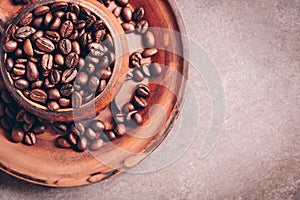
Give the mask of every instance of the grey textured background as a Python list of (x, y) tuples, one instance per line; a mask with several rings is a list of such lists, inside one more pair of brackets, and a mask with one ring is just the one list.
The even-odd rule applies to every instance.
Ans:
[[(161, 170), (143, 174), (124, 174), (116, 178), (92, 185), (78, 188), (58, 189), (41, 187), (23, 182), (0, 173), (0, 199), (14, 200), (25, 199), (126, 199), (211, 199), (300, 199), (300, 100), (300, 0), (262, 0), (250, 1), (228, 0), (178, 0), (190, 36), (200, 44), (219, 70), (224, 84), (226, 95), (226, 117), (221, 138), (212, 153), (206, 159), (200, 160), (197, 153), (207, 130), (211, 114), (211, 108), (209, 96), (204, 83), (200, 81), (198, 94), (200, 111), (200, 125), (198, 135), (186, 153), (178, 160), (169, 166)], [(199, 78), (192, 74), (191, 79), (195, 83)], [(185, 107), (193, 107), (187, 99)]]

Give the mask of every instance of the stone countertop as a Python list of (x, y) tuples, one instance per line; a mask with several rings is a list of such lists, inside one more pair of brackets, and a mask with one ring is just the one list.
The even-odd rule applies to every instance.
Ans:
[[(196, 94), (199, 111), (198, 115), (199, 123), (197, 134), (190, 145), (183, 146), (176, 146), (177, 150), (187, 149), (180, 157), (161, 169), (146, 173), (127, 173), (110, 180), (88, 186), (73, 188), (48, 188), (30, 184), (0, 173), (0, 199), (6, 200), (59, 199), (115, 199), (191, 199), (195, 200), (204, 199), (300, 199), (300, 90), (300, 1), (294, 0), (259, 0), (255, 1), (223, 0), (177, 0), (187, 27), (189, 36), (200, 44), (218, 70), (224, 86), (226, 95), (226, 115), (221, 135), (217, 144), (213, 151), (204, 159), (199, 159), (199, 149), (204, 140), (211, 118), (211, 103), (208, 91), (204, 81), (198, 74), (191, 73), (190, 82), (198, 88)], [(177, 134), (187, 134), (176, 125), (173, 131), (163, 146), (168, 146)], [(184, 105), (183, 116), (195, 105), (188, 97)]]

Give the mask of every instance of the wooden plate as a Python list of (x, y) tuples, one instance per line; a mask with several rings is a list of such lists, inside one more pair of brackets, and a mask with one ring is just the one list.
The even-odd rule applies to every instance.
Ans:
[[(15, 144), (8, 140), (7, 133), (1, 129), (0, 134), (1, 147), (0, 152), (0, 167), (3, 171), (20, 179), (41, 185), (57, 187), (68, 187), (84, 185), (94, 183), (117, 175), (136, 165), (152, 152), (163, 140), (166, 137), (177, 117), (183, 100), (188, 74), (188, 67), (186, 62), (182, 56), (186, 57), (186, 44), (184, 40), (180, 35), (174, 34), (172, 30), (185, 33), (183, 22), (181, 20), (178, 9), (173, 0), (160, 0), (156, 1), (138, 0), (131, 0), (131, 5), (135, 8), (142, 5), (145, 9), (146, 17), (152, 27), (164, 28), (153, 31), (159, 48), (168, 50), (160, 50), (159, 54), (151, 60), (165, 66), (163, 73), (160, 77), (149, 80), (149, 84), (152, 94), (148, 101), (149, 105), (142, 113), (144, 120), (143, 126), (130, 130), (130, 134), (124, 136), (116, 140), (112, 143), (106, 143), (103, 148), (96, 152), (92, 152), (86, 151), (81, 153), (68, 149), (60, 149), (55, 147), (54, 140), (58, 136), (49, 130), (45, 134), (38, 136), (38, 140), (36, 145), (29, 147), (22, 144)], [(12, 6), (9, 0), (1, 0), (0, 5), (1, 9), (5, 3), (8, 9), (17, 11), (20, 7)], [(134, 35), (129, 38), (129, 43), (134, 43), (137, 39)], [(12, 14), (10, 10), (0, 10), (2, 14), (8, 13), (7, 15)], [(131, 83), (130, 82), (122, 87), (129, 88)], [(5, 87), (1, 83), (0, 87)]]

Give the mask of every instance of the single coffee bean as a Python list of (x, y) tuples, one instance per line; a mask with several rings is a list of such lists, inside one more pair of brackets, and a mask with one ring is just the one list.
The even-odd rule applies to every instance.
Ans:
[(64, 39), (60, 41), (58, 46), (59, 46), (60, 51), (64, 54), (66, 55), (70, 53), (72, 49), (72, 45), (71, 41), (67, 39)]
[(86, 56), (85, 60), (88, 62), (90, 62), (90, 64), (96, 64), (96, 66), (99, 62), (99, 58), (95, 57), (91, 55), (87, 55), (89, 56)]
[(24, 138), (24, 143), (27, 145), (31, 146), (36, 144), (36, 136), (31, 132), (30, 132), (26, 134)]
[(85, 133), (85, 135), (87, 138), (87, 139), (91, 140), (95, 140), (97, 138), (97, 134), (90, 128), (88, 128)]
[(1, 99), (4, 103), (9, 104), (10, 104), (14, 101), (13, 100), (11, 96), (8, 92), (7, 90), (2, 90), (1, 93)]
[(40, 17), (34, 18), (33, 21), (32, 25), (36, 28), (38, 28), (38, 29), (42, 27), (43, 23), (43, 18), (41, 15)]
[(74, 13), (78, 16), (80, 13), (80, 8), (78, 4), (71, 4), (70, 7), (70, 11)]
[(136, 111), (131, 111), (133, 112), (128, 113), (126, 117), (126, 120), (130, 126), (136, 127), (142, 124), (143, 120), (142, 116)]
[(50, 54), (46, 54), (42, 56), (41, 62), (41, 66), (44, 71), (48, 71), (52, 70), (53, 66), (53, 56)]
[(77, 139), (77, 148), (79, 151), (83, 151), (87, 148), (88, 144), (88, 142), (87, 138), (83, 137), (81, 137)]
[(88, 29), (88, 30), (92, 28), (94, 24), (96, 19), (95, 19), (92, 17), (88, 17), (86, 21), (86, 29)]
[(119, 112), (120, 113), (115, 114), (114, 119), (115, 123), (117, 124), (121, 124), (125, 122), (125, 117), (123, 113)]
[(118, 136), (122, 136), (126, 134), (126, 126), (123, 124), (119, 124), (115, 127), (114, 132), (114, 133), (118, 135)]
[(43, 125), (34, 125), (32, 129), (32, 131), (35, 135), (42, 134), (46, 132), (46, 127)]
[(69, 84), (65, 84), (61, 86), (63, 87), (60, 88), (60, 92), (63, 96), (68, 97), (72, 95), (74, 91), (74, 89), (73, 85)]
[(55, 50), (55, 47), (51, 40), (48, 39), (44, 37), (40, 38), (39, 37), (36, 41), (36, 45), (39, 50), (40, 48), (40, 50), (45, 52), (50, 53)]
[(77, 92), (75, 92), (72, 96), (72, 106), (75, 108), (80, 108), (82, 104), (82, 96)]
[(144, 51), (142, 54), (143, 57), (146, 58), (151, 57), (157, 54), (158, 53), (158, 49), (154, 48), (150, 48), (145, 50)]
[(140, 82), (144, 80), (144, 76), (140, 69), (136, 68), (132, 73), (133, 73), (133, 80), (136, 82)]
[(86, 68), (87, 73), (89, 74), (93, 74), (94, 73), (96, 68), (94, 64), (90, 63), (89, 63)]
[(8, 131), (9, 130), (13, 127), (13, 123), (12, 120), (11, 120), (8, 118), (5, 117), (1, 119), (1, 125), (4, 129)]
[(36, 81), (31, 83), (31, 88), (33, 89), (37, 88), (41, 88), (42, 87), (44, 82), (42, 80), (38, 80)]
[(105, 30), (104, 30), (99, 30), (95, 32), (93, 36), (96, 43), (101, 43), (101, 40), (102, 42), (105, 36), (106, 32)]
[(137, 22), (139, 22), (142, 18), (143, 20), (144, 14), (145, 16), (145, 11), (143, 7), (138, 7), (140, 8), (135, 9), (133, 13), (133, 20)]
[(28, 112), (25, 112), (23, 116), (23, 120), (28, 124), (32, 124), (35, 123), (36, 119), (36, 117)]
[(147, 20), (142, 20), (136, 24), (136, 31), (141, 34), (143, 34), (147, 32), (149, 28), (149, 25)]
[(106, 131), (102, 137), (103, 141), (107, 142), (112, 141), (117, 138), (116, 137), (116, 136), (114, 132), (112, 131)]
[(66, 11), (68, 8), (68, 3), (64, 2), (58, 2), (53, 4), (52, 3), (51, 10), (52, 12), (59, 11)]
[(89, 83), (89, 87), (90, 91), (95, 92), (99, 86), (100, 82), (99, 78), (95, 76), (94, 76), (90, 78)]
[(122, 108), (122, 110), (124, 113), (128, 113), (135, 110), (135, 108), (132, 103), (128, 103), (124, 104), (124, 106)]
[(14, 52), (17, 48), (18, 47), (18, 43), (12, 40), (11, 40), (7, 42), (6, 42), (3, 47), (3, 50), (8, 53)]
[(45, 103), (46, 101), (48, 96), (47, 95), (43, 90), (39, 89), (33, 89), (30, 93), (30, 98), (34, 101), (41, 103)]
[(30, 81), (34, 81), (38, 80), (39, 76), (39, 72), (36, 64), (32, 62), (28, 61), (30, 62), (27, 62), (26, 70), (27, 78)]
[(60, 33), (61, 37), (66, 38), (68, 38), (72, 33), (74, 29), (74, 26), (72, 22), (70, 21), (65, 21), (62, 25), (60, 31)]
[(124, 7), (125, 6), (129, 3), (129, 0), (116, 0), (115, 2), (120, 6)]
[(30, 12), (29, 12), (25, 14), (21, 17), (19, 24), (22, 26), (27, 26), (32, 22), (33, 18), (33, 14)]
[(75, 122), (77, 123), (73, 125), (76, 127), (76, 130), (77, 128), (80, 133), (80, 135), (83, 135), (85, 131), (85, 128), (83, 124), (79, 122)]
[(42, 31), (39, 31), (35, 32), (31, 38), (32, 41), (36, 41), (38, 38), (42, 38), (44, 36), (44, 32)]
[(16, 31), (15, 36), (17, 38), (24, 39), (35, 33), (36, 31), (35, 29), (29, 26), (25, 26), (20, 28)]
[(91, 11), (89, 9), (85, 8), (81, 8), (80, 16), (82, 17), (82, 18), (91, 16)]
[(68, 107), (69, 106), (71, 102), (70, 99), (64, 98), (60, 98), (59, 101), (59, 105), (62, 107)]
[(29, 84), (27, 80), (25, 79), (20, 79), (16, 81), (15, 82), (15, 87), (20, 90), (24, 90), (28, 88), (29, 86)]
[(77, 142), (77, 138), (78, 138), (75, 134), (71, 132), (71, 134), (70, 132), (67, 136), (67, 139), (71, 146), (76, 146)]
[(100, 132), (104, 130), (105, 130), (106, 127), (105, 126), (103, 122), (98, 120), (96, 120), (92, 122), (91, 123), (90, 125), (92, 129), (96, 132)]
[(74, 68), (78, 65), (79, 61), (79, 55), (74, 52), (73, 52), (69, 54), (68, 54), (66, 58), (65, 63), (68, 68)]
[(90, 43), (88, 46), (88, 50), (90, 51), (93, 56), (98, 57), (103, 56), (103, 55), (105, 51), (102, 45), (101, 45), (97, 43)]
[(21, 48), (17, 48), (15, 52), (15, 56), (18, 57), (22, 57), (23, 55), (23, 50)]
[(80, 85), (86, 85), (89, 79), (88, 75), (86, 75), (88, 74), (84, 72), (80, 72), (77, 77), (76, 80), (76, 82)]
[(131, 23), (122, 23), (121, 25), (124, 31), (128, 33), (130, 33), (134, 31), (135, 29), (135, 25)]
[(47, 6), (41, 6), (37, 8), (34, 10), (34, 15), (37, 16), (44, 15), (50, 11), (50, 8)]
[(80, 128), (79, 129), (77, 124), (75, 124), (77, 125), (73, 124), (71, 126), (71, 131), (78, 137), (84, 135), (84, 130), (85, 132), (84, 128), (82, 132)]
[(103, 145), (104, 143), (102, 139), (96, 139), (95, 141), (91, 142), (90, 146), (89, 147), (90, 150), (95, 151), (99, 150)]
[[(76, 30), (75, 29), (69, 38), (71, 40), (77, 40), (80, 36), (79, 37), (79, 32)], [(83, 28), (83, 30), (84, 30), (84, 29)]]
[(56, 111), (60, 109), (60, 107), (58, 103), (56, 102), (58, 101), (49, 101), (47, 104), (48, 109), (52, 111)]
[(30, 56), (30, 57), (34, 55), (34, 53), (32, 45), (30, 39), (26, 39), (24, 42), (23, 47), (24, 53), (29, 56)]
[(60, 93), (58, 89), (56, 88), (52, 88), (54, 89), (50, 89), (48, 92), (48, 98), (52, 100), (56, 100), (60, 99), (61, 95), (60, 97)]
[(68, 128), (67, 124), (66, 123), (56, 122), (55, 122), (52, 127), (53, 127), (54, 130), (59, 133), (63, 134), (67, 134)]
[(17, 123), (18, 122), (24, 122), (24, 118), (23, 120), (25, 111), (23, 108), (22, 110), (20, 110), (16, 116)]
[(141, 65), (142, 60), (143, 58), (141, 54), (137, 52), (133, 53), (130, 57), (130, 63), (132, 67), (140, 67)]
[(85, 28), (86, 24), (85, 20), (78, 20), (75, 24), (75, 29), (78, 30)]
[(58, 147), (63, 148), (70, 148), (71, 146), (67, 140), (65, 139), (67, 138), (60, 136), (62, 137), (58, 137), (56, 141)]
[(151, 76), (155, 76), (153, 77), (159, 76), (162, 72), (162, 68), (160, 64), (156, 63), (152, 63), (149, 68), (150, 70)]
[(61, 75), (59, 71), (60, 70), (52, 70), (49, 75), (49, 79), (50, 83), (54, 84), (55, 85), (59, 84), (61, 80)]
[(54, 18), (54, 20), (52, 22), (51, 27), (50, 25), (50, 30), (54, 30), (52, 31), (58, 30), (61, 25), (61, 18), (59, 17), (58, 17)]
[(56, 54), (54, 58), (54, 62), (58, 65), (62, 65), (60, 66), (64, 65), (64, 57), (60, 54)]
[(117, 6), (113, 11), (113, 15), (114, 14), (116, 18), (120, 17), (122, 11), (122, 7)]
[(21, 64), (27, 63), (29, 61), (26, 59), (18, 59), (17, 58), (16, 63)]
[(75, 13), (71, 12), (67, 12), (65, 16), (65, 19), (68, 21), (72, 21), (70, 22), (76, 23), (78, 18), (77, 19), (77, 15)]
[(52, 41), (57, 43), (58, 42), (60, 41), (60, 37), (59, 33), (58, 33), (54, 31), (46, 31), (45, 33), (45, 37)]
[(124, 21), (128, 22), (132, 20), (132, 15), (133, 13), (130, 7), (127, 6), (123, 8), (121, 13), (122, 17), (124, 20)]
[(147, 104), (146, 100), (141, 97), (135, 96), (134, 96), (132, 100), (133, 105), (137, 108), (139, 109), (143, 109), (147, 107), (148, 104)]
[(61, 11), (52, 12), (55, 13), (52, 15), (56, 18), (58, 18), (62, 19), (64, 17), (65, 13), (66, 12)]
[(14, 64), (14, 59), (10, 58), (9, 58), (7, 59), (6, 60), (6, 67), (7, 71), (11, 72), (13, 70)]
[(143, 43), (146, 48), (154, 47), (155, 45), (155, 38), (152, 32), (149, 31), (143, 35)]
[(48, 89), (54, 88), (55, 86), (55, 84), (51, 83), (49, 79), (50, 78), (46, 78), (44, 81), (44, 87), (46, 87)]
[(62, 75), (62, 83), (69, 83), (71, 82), (76, 78), (77, 74), (78, 73), (76, 68), (72, 68), (74, 69), (69, 69), (65, 70), (63, 74)]
[(24, 138), (25, 134), (23, 130), (19, 128), (13, 128), (12, 132), (11, 133), (11, 138), (13, 142), (18, 143), (22, 142), (22, 141)]
[(110, 68), (106, 68), (108, 69), (103, 70), (101, 77), (101, 79), (109, 79), (111, 77), (112, 73)]
[(77, 41), (73, 41), (71, 46), (72, 46), (71, 50), (72, 48), (72, 52), (74, 52), (79, 55), (81, 54), (81, 49), (80, 45)]
[(49, 27), (53, 19), (53, 16), (51, 12), (50, 12), (46, 13), (46, 14), (44, 18), (44, 25), (47, 27)]
[(142, 84), (141, 84), (137, 86), (135, 91), (135, 95), (137, 95), (139, 97), (145, 98), (149, 98), (150, 94), (150, 90), (149, 89), (146, 85)]
[(99, 87), (97, 91), (100, 93), (103, 91), (105, 90), (103, 89), (105, 89), (107, 84), (106, 81), (107, 80), (100, 80), (100, 84)]

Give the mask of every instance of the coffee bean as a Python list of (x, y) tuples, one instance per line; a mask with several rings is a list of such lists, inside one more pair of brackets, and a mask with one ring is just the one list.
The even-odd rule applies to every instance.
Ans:
[(73, 31), (73, 32), (69, 38), (71, 40), (77, 40), (79, 38), (79, 34), (77, 30)]
[(41, 88), (42, 87), (44, 82), (42, 80), (38, 80), (36, 81), (31, 83), (31, 88), (33, 89), (37, 88)]
[(137, 108), (140, 109), (142, 109), (146, 108), (148, 104), (147, 104), (146, 100), (141, 97), (137, 96), (134, 96), (132, 100), (133, 105)]
[(141, 34), (143, 34), (147, 32), (149, 28), (149, 25), (147, 20), (142, 20), (136, 24), (136, 31)]
[(36, 41), (38, 38), (42, 38), (44, 36), (44, 32), (42, 31), (38, 31), (34, 33), (31, 38), (32, 41)]
[(131, 80), (133, 79), (133, 75), (131, 71), (128, 71), (126, 75), (126, 81)]
[(124, 31), (128, 33), (130, 33), (134, 31), (135, 29), (135, 25), (131, 23), (122, 23), (121, 25)]
[(105, 36), (106, 32), (105, 30), (99, 30), (95, 32), (93, 36), (96, 43), (101, 43), (101, 42)]
[(93, 30), (94, 29), (95, 31), (102, 30), (103, 30), (107, 28), (106, 25), (103, 20), (97, 20), (94, 24)]
[(94, 73), (96, 68), (94, 64), (90, 63), (87, 65), (87, 66), (86, 70), (88, 74), (93, 74)]
[(136, 82), (140, 82), (144, 80), (144, 76), (140, 69), (136, 68), (132, 73), (133, 73), (133, 80)]
[(16, 31), (15, 36), (17, 38), (24, 39), (35, 33), (36, 31), (35, 29), (29, 26), (25, 26), (20, 28)]
[(33, 18), (33, 14), (30, 12), (26, 13), (21, 17), (19, 24), (22, 26), (27, 26), (32, 22)]
[(110, 69), (111, 68), (108, 68), (104, 70), (103, 71), (101, 75), (101, 79), (109, 79), (111, 77), (112, 73)]
[(90, 150), (95, 151), (99, 150), (103, 145), (104, 143), (102, 139), (97, 139), (91, 143), (89, 147)]
[(88, 145), (88, 140), (84, 137), (80, 137), (79, 139), (78, 137), (77, 144), (77, 148), (79, 151), (83, 151), (86, 150), (86, 149)]
[(71, 4), (70, 7), (70, 11), (74, 13), (78, 16), (80, 13), (80, 9), (79, 5), (75, 4)]
[(24, 138), (24, 142), (25, 144), (30, 146), (35, 145), (36, 141), (36, 136), (31, 132), (30, 132), (26, 134)]
[(47, 6), (41, 6), (37, 8), (34, 10), (34, 15), (37, 16), (44, 15), (50, 11), (50, 8)]
[(91, 16), (91, 13), (89, 9), (85, 8), (81, 8), (81, 12), (80, 13), (81, 17), (84, 17), (82, 18), (87, 17)]
[(33, 89), (30, 93), (30, 98), (34, 101), (41, 103), (45, 103), (46, 101), (48, 96), (47, 95), (43, 90), (39, 89)]
[(50, 83), (51, 83), (55, 85), (59, 84), (61, 80), (61, 75), (59, 71), (57, 70), (52, 70), (49, 75), (49, 79)]
[(89, 87), (90, 91), (95, 92), (99, 86), (100, 82), (99, 78), (95, 76), (94, 76), (90, 78), (89, 83)]
[(48, 39), (44, 37), (40, 38), (39, 37), (36, 41), (36, 45), (39, 50), (40, 48), (40, 50), (45, 52), (50, 53), (53, 51), (54, 51), (55, 47), (51, 40)]
[(27, 80), (25, 79), (20, 79), (16, 81), (15, 82), (15, 87), (20, 90), (24, 90), (28, 88), (29, 86), (29, 84)]
[(11, 72), (13, 70), (14, 64), (14, 59), (10, 58), (9, 58), (7, 59), (6, 60), (6, 67), (7, 71)]
[(142, 84), (141, 84), (137, 86), (135, 92), (135, 94), (139, 97), (145, 98), (149, 98), (150, 94), (150, 90), (149, 89), (146, 85)]
[(79, 55), (74, 52), (73, 52), (69, 54), (68, 54), (66, 58), (65, 63), (68, 68), (74, 68), (78, 65), (79, 61)]
[(67, 39), (64, 39), (60, 41), (58, 46), (61, 52), (66, 55), (70, 53), (72, 49), (72, 45), (71, 41)]
[(60, 18), (61, 19), (64, 17), (65, 13), (66, 12), (61, 11), (58, 11), (54, 12), (53, 16), (56, 18)]
[(58, 146), (58, 147), (63, 148), (70, 148), (71, 146), (67, 140), (65, 139), (67, 138), (60, 136), (62, 137), (58, 137), (56, 141)]
[(105, 68), (109, 67), (109, 63), (110, 64), (108, 56), (102, 56), (100, 59), (99, 63), (100, 67), (105, 69)]
[(115, 127), (114, 132), (114, 133), (118, 135), (118, 136), (122, 136), (126, 134), (126, 126), (123, 124), (119, 124)]
[(52, 127), (53, 127), (54, 130), (59, 133), (63, 134), (67, 134), (68, 128), (67, 124), (58, 122), (55, 122)]
[(62, 65), (60, 66), (64, 65), (64, 57), (60, 54), (56, 54), (54, 58), (54, 62), (58, 65)]
[(41, 17), (34, 18), (32, 25), (36, 28), (38, 29), (41, 28), (43, 24), (43, 19), (44, 19), (41, 15)]
[(80, 85), (86, 85), (89, 79), (88, 75), (84, 72), (80, 72), (77, 77), (76, 80), (76, 82)]
[(132, 67), (140, 67), (141, 65), (142, 60), (143, 58), (141, 54), (137, 52), (133, 53), (130, 57), (130, 63)]
[(30, 41), (30, 39), (26, 39), (24, 42), (23, 49), (25, 54), (31, 57), (32, 55), (33, 57), (34, 53), (32, 45)]
[(88, 62), (90, 62), (90, 64), (96, 64), (96, 66), (99, 62), (99, 58), (95, 57), (91, 55), (87, 55), (89, 56), (86, 56), (85, 60)]
[(58, 2), (53, 4), (52, 3), (51, 10), (52, 12), (59, 11), (57, 10), (62, 11), (66, 11), (68, 7), (68, 3), (64, 2)]
[(49, 27), (53, 19), (53, 16), (51, 12), (49, 12), (45, 15), (44, 20), (44, 25), (47, 27)]
[(91, 29), (92, 28), (94, 24), (96, 19), (91, 16), (92, 17), (88, 17), (86, 21), (86, 29)]
[(92, 129), (96, 132), (100, 132), (104, 130), (106, 129), (104, 128), (106, 128), (104, 123), (102, 121), (96, 120), (92, 122), (91, 123), (90, 125)]
[(124, 21), (128, 22), (132, 20), (132, 15), (133, 13), (130, 7), (127, 6), (123, 8), (121, 13), (122, 17), (124, 20)]
[(66, 38), (68, 38), (72, 33), (74, 29), (74, 26), (72, 22), (70, 21), (65, 21), (62, 25), (60, 31), (60, 33), (61, 37)]
[(24, 122), (24, 113), (27, 112), (23, 109), (21, 110), (17, 113), (16, 118), (17, 122)]
[(33, 115), (28, 112), (24, 112), (23, 119), (27, 124), (31, 124), (35, 123), (36, 119), (34, 115)]
[(1, 125), (4, 129), (8, 131), (9, 130), (13, 127), (13, 123), (12, 120), (11, 120), (8, 118), (5, 117), (1, 119)]
[(70, 21), (74, 23), (77, 22), (77, 18), (78, 19), (76, 14), (72, 12), (67, 12), (65, 16), (65, 19)]
[(50, 30), (54, 30), (52, 31), (58, 30), (61, 25), (61, 18), (57, 16), (52, 22), (51, 27), (50, 25)]
[(71, 144), (69, 145), (75, 146), (77, 143), (77, 138), (78, 138), (75, 134), (71, 132), (71, 134), (70, 132), (67, 136), (68, 142)]
[(73, 79), (74, 81), (77, 75), (77, 69), (75, 68), (71, 69), (69, 69), (65, 70), (63, 74), (62, 75), (62, 83), (69, 83), (73, 81)]
[(126, 118), (128, 125), (133, 126), (131, 127), (136, 127), (142, 124), (143, 120), (142, 116), (136, 111), (133, 111), (129, 113), (128, 114), (126, 117)]
[(90, 51), (93, 56), (98, 57), (102, 56), (104, 53), (105, 52), (103, 46), (97, 43), (90, 43), (88, 46), (88, 50)]
[(72, 95), (74, 91), (74, 89), (73, 85), (69, 84), (65, 84), (61, 86), (63, 87), (60, 88), (60, 92), (63, 96), (68, 97)]
[(16, 57), (22, 57), (23, 56), (23, 52), (21, 48), (17, 48), (15, 52)]
[(29, 61), (27, 64), (26, 69), (27, 79), (30, 81), (34, 81), (38, 80), (39, 76), (39, 72), (35, 63)]
[(139, 22), (142, 18), (143, 20), (144, 14), (145, 16), (145, 11), (143, 7), (138, 7), (140, 8), (135, 9), (133, 13), (133, 20), (137, 22)]
[(3, 50), (8, 53), (14, 52), (17, 48), (18, 47), (18, 43), (12, 40), (11, 40), (7, 42), (6, 42), (3, 47)]
[(100, 83), (99, 87), (97, 91), (100, 93), (103, 91), (105, 90), (103, 89), (105, 89), (107, 84), (106, 81), (107, 80), (101, 80)]
[(85, 131), (84, 126), (80, 123), (76, 124), (78, 123), (75, 124), (77, 125), (73, 124), (72, 123), (71, 130), (77, 137), (78, 135), (78, 137), (83, 135)]
[(2, 90), (1, 93), (1, 99), (4, 103), (9, 104), (10, 104), (14, 101), (13, 100), (11, 96), (8, 92), (7, 90)]
[(112, 141), (117, 138), (116, 137), (116, 136), (114, 132), (112, 131), (106, 131), (102, 139), (106, 142)]
[(22, 141), (24, 138), (25, 134), (23, 130), (19, 128), (14, 128), (11, 133), (11, 138), (13, 142), (18, 143), (22, 142)]
[(72, 106), (75, 108), (80, 108), (82, 104), (82, 96), (77, 92), (75, 92), (72, 96)]
[(128, 103), (124, 104), (124, 106), (122, 107), (122, 111), (125, 113), (128, 113), (135, 110), (135, 106), (134, 108), (133, 104), (129, 103)]
[(149, 67), (151, 65), (147, 64), (143, 64), (141, 68), (142, 73), (146, 76), (144, 77), (150, 77), (151, 75)]
[(35, 125), (32, 129), (32, 131), (35, 135), (42, 134), (46, 132), (46, 127), (43, 125)]
[(59, 33), (58, 33), (54, 31), (46, 31), (45, 33), (45, 37), (52, 41), (57, 43), (58, 42), (60, 41), (60, 37)]
[(53, 56), (50, 54), (46, 54), (42, 56), (41, 62), (41, 66), (43, 70), (48, 71), (52, 70), (53, 66)]
[(60, 93), (58, 89), (56, 88), (52, 89), (51, 88), (48, 92), (48, 98), (52, 100), (56, 100), (60, 99), (61, 95), (60, 97)]
[(69, 106), (71, 102), (70, 99), (64, 98), (60, 98), (59, 101), (59, 105), (62, 107), (68, 107)]
[(120, 17), (122, 11), (122, 7), (117, 6), (113, 11), (113, 15), (114, 13), (115, 17), (119, 18), (117, 17)]
[(81, 54), (81, 49), (80, 45), (77, 41), (73, 41), (71, 46), (73, 47), (71, 48), (73, 52), (74, 52), (79, 55)]
[(157, 54), (158, 53), (158, 49), (154, 48), (150, 48), (145, 50), (144, 51), (142, 54), (143, 57), (146, 58), (151, 57)]
[(143, 43), (146, 48), (154, 47), (155, 45), (155, 38), (152, 32), (149, 31), (143, 35)]
[(156, 63), (152, 63), (149, 68), (150, 70), (151, 76), (155, 76), (153, 77), (159, 76), (162, 72), (162, 68), (160, 64)]
[(87, 138), (87, 139), (91, 140), (95, 140), (97, 138), (97, 134), (90, 128), (88, 128), (85, 133), (85, 135)]
[(129, 0), (117, 0), (115, 1), (119, 6), (123, 6), (122, 7), (127, 5), (129, 2)]
[(46, 87), (48, 89), (54, 88), (55, 86), (55, 84), (51, 83), (49, 79), (50, 78), (46, 78), (44, 81), (44, 87)]
[(56, 102), (58, 101), (49, 101), (47, 104), (48, 109), (52, 111), (56, 111), (60, 109), (60, 107), (58, 103)]

